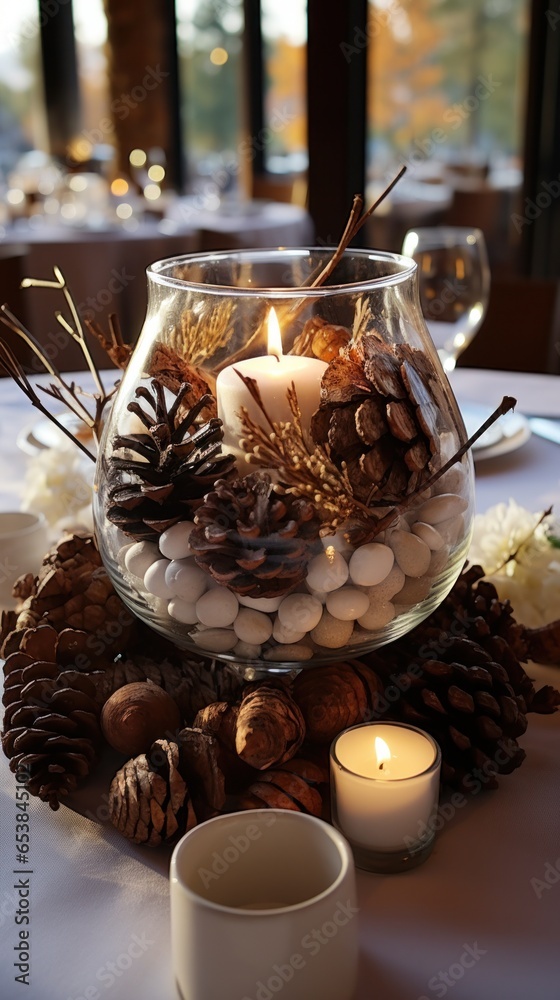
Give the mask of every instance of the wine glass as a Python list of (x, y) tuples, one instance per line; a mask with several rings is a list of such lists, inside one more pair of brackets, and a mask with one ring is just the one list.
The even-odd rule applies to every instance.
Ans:
[(431, 336), (446, 372), (453, 371), (458, 357), (478, 332), (487, 309), (490, 283), (490, 273), (484, 236), (480, 229), (464, 227), (425, 227), (407, 231), (403, 245), (403, 254), (414, 259), (418, 265), (418, 281), (422, 310)]

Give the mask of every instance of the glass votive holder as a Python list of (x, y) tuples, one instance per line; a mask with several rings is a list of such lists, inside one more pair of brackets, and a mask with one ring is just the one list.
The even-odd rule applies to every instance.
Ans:
[(424, 862), (431, 852), (434, 841), (434, 820), (438, 805), (441, 758), (440, 747), (430, 735), (410, 725), (390, 722), (363, 723), (346, 730), (333, 741), (330, 752), (332, 822), (350, 842), (358, 868), (379, 873), (395, 873), (413, 868)]
[(350, 847), (340, 833), (321, 820), (295, 811), (267, 809), (224, 814), (194, 828), (177, 843), (171, 860), (170, 879), (173, 970), (182, 1000), (215, 1000), (229, 998), (249, 1000), (279, 994), (287, 1000), (351, 1000), (355, 992), (358, 952), (358, 929), (354, 864)]

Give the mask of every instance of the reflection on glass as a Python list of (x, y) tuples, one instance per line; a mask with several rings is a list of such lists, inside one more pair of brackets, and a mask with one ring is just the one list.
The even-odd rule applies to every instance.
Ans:
[(414, 259), (418, 265), (418, 282), (422, 310), (431, 336), (446, 372), (455, 368), (457, 358), (473, 339), (481, 326), (488, 304), (490, 277), (484, 238), (481, 230), (449, 227), (429, 227), (408, 231), (403, 244), (403, 254)]

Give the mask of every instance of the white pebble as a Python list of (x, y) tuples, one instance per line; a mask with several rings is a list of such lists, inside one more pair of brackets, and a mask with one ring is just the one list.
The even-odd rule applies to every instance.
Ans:
[(396, 601), (401, 605), (411, 605), (416, 604), (424, 600), (429, 593), (433, 582), (433, 578), (427, 575), (420, 578), (407, 578), (404, 586), (397, 596)]
[(340, 648), (347, 644), (353, 631), (354, 621), (343, 621), (333, 617), (325, 608), (321, 620), (317, 626), (311, 631), (310, 635), (316, 644), (328, 648)]
[(345, 558), (330, 545), (325, 552), (314, 557), (309, 564), (307, 579), (308, 586), (313, 590), (328, 592), (339, 589), (346, 582), (350, 573)]
[(231, 651), (237, 644), (237, 637), (233, 630), (229, 629), (213, 628), (209, 628), (204, 630), (190, 633), (190, 637), (198, 647), (212, 652), (221, 653)]
[(427, 544), (414, 534), (397, 530), (391, 533), (390, 542), (398, 565), (407, 576), (420, 577), (426, 573), (430, 565), (431, 552)]
[(168, 585), (166, 581), (166, 572), (169, 562), (167, 559), (158, 559), (149, 567), (144, 576), (144, 585), (147, 591), (158, 598), (170, 598), (174, 596), (174, 593)]
[(441, 522), (449, 519), (463, 513), (468, 507), (468, 501), (461, 496), (453, 493), (445, 493), (432, 497), (419, 507), (416, 513), (418, 520), (433, 525), (437, 525)]
[(124, 571), (126, 567), (126, 556), (129, 550), (133, 548), (136, 543), (129, 542), (121, 546), (117, 554), (116, 559), (117, 564), (122, 571)]
[(428, 574), (429, 576), (434, 577), (442, 573), (447, 566), (449, 559), (449, 548), (446, 546), (438, 551), (432, 553)]
[(353, 587), (344, 587), (328, 595), (326, 602), (326, 606), (329, 613), (335, 618), (346, 621), (353, 621), (357, 619), (366, 612), (369, 606), (369, 599), (366, 592)]
[(234, 622), (233, 627), (237, 638), (243, 641), (256, 645), (261, 645), (267, 641), (272, 635), (273, 626), (271, 618), (262, 612), (246, 608), (241, 608)]
[(207, 589), (209, 581), (208, 575), (188, 558), (184, 560), (174, 560), (169, 563), (166, 572), (166, 582), (174, 595), (185, 601), (195, 603)]
[(273, 613), (277, 611), (283, 599), (282, 596), (274, 598), (253, 598), (245, 596), (239, 596), (239, 604), (246, 607), (266, 613)]
[(448, 470), (438, 482), (437, 486), (448, 493), (459, 494), (463, 494), (465, 490), (466, 473), (464, 468), (460, 465), (456, 464)]
[(459, 515), (438, 524), (438, 531), (441, 535), (443, 539), (448, 545), (453, 546), (464, 532), (464, 519), (463, 515)]
[(238, 641), (233, 650), (236, 656), (242, 659), (250, 660), (259, 658), (261, 654), (261, 646), (256, 644), (247, 643), (242, 641)]
[(159, 540), (159, 545), (161, 553), (167, 558), (171, 560), (179, 560), (193, 555), (189, 542), (190, 535), (195, 526), (193, 521), (182, 521), (173, 525), (162, 533)]
[(292, 627), (283, 624), (278, 617), (276, 617), (273, 628), (272, 638), (281, 644), (291, 644), (298, 643), (306, 636), (306, 631), (297, 630)]
[(264, 660), (275, 662), (302, 662), (312, 658), (313, 652), (311, 648), (302, 644), (295, 644), (293, 645), (286, 645), (278, 647), (272, 647), (265, 651), (264, 656)]
[(395, 616), (395, 608), (392, 602), (381, 603), (372, 602), (365, 614), (358, 619), (358, 623), (365, 629), (369, 631), (376, 630), (384, 627), (392, 621)]
[(397, 563), (395, 562), (388, 576), (381, 583), (367, 589), (368, 598), (370, 603), (374, 600), (381, 604), (391, 601), (394, 596), (398, 593), (404, 584), (406, 579), (405, 575)]
[(309, 592), (314, 597), (319, 600), (321, 604), (325, 604), (327, 595), (327, 591), (317, 590), (310, 587), (308, 582), (306, 580), (306, 585)]
[(153, 543), (145, 541), (141, 541), (134, 544), (127, 549), (124, 560), (126, 568), (129, 572), (143, 580), (146, 572), (153, 563), (161, 557), (157, 546)]
[(285, 628), (304, 633), (311, 631), (320, 621), (323, 610), (321, 602), (310, 594), (296, 593), (284, 598), (278, 610), (278, 619)]
[(412, 532), (420, 538), (427, 544), (431, 551), (437, 551), (443, 547), (444, 541), (439, 531), (435, 529), (432, 525), (419, 521), (412, 525)]
[(349, 569), (352, 581), (356, 584), (367, 586), (372, 586), (380, 583), (387, 577), (391, 570), (394, 562), (394, 552), (386, 545), (373, 542), (361, 546), (354, 552), (350, 560)]
[(235, 594), (225, 587), (211, 589), (201, 596), (196, 603), (196, 611), (199, 621), (206, 626), (222, 628), (232, 625), (238, 613), (239, 603)]
[(175, 597), (169, 602), (167, 610), (170, 616), (181, 623), (192, 625), (197, 623), (198, 619), (196, 611), (196, 607), (194, 602), (187, 602)]

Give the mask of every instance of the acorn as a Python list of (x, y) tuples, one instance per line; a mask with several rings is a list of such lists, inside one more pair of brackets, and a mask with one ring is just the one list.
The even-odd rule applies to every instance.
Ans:
[(116, 690), (104, 704), (101, 715), (101, 728), (107, 742), (116, 750), (130, 757), (135, 756), (147, 751), (155, 740), (170, 737), (181, 729), (181, 715), (178, 706), (168, 693), (162, 688), (150, 681), (129, 683)]

